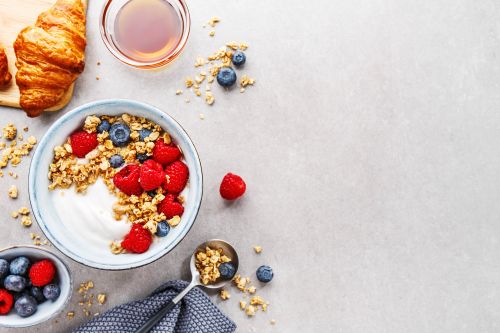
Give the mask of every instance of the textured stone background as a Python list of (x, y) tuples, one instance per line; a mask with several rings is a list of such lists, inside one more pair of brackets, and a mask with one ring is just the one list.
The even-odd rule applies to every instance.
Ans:
[[(219, 306), (238, 323), (240, 332), (491, 332), (499, 331), (500, 281), (500, 204), (500, 112), (500, 6), (497, 0), (448, 0), (418, 1), (396, 0), (255, 1), (189, 0), (193, 24), (188, 47), (178, 62), (161, 72), (142, 72), (123, 66), (108, 53), (99, 37), (98, 22), (102, 1), (89, 1), (87, 67), (77, 84), (74, 99), (64, 111), (32, 120), (16, 109), (0, 108), (0, 126), (12, 119), (20, 128), (26, 123), (39, 138), (55, 119), (71, 108), (93, 100), (118, 97), (135, 99), (156, 105), (175, 117), (191, 135), (199, 151), (205, 174), (203, 205), (197, 221), (185, 240), (171, 254), (144, 268), (121, 272), (107, 272), (89, 269), (67, 259), (77, 282), (92, 278), (98, 291), (107, 292), (109, 300), (102, 309), (144, 296), (165, 280), (188, 277), (186, 259), (196, 244), (213, 237), (228, 239), (237, 245), (242, 259), (242, 272), (251, 275), (259, 264), (268, 263), (277, 271), (275, 281), (258, 292), (272, 303), (268, 312), (247, 320), (237, 307), (238, 294)], [(195, 73), (193, 63), (197, 55), (207, 55), (228, 40), (245, 40), (250, 44), (246, 69), (258, 82), (245, 93), (226, 93), (214, 86), (216, 104), (211, 108), (192, 96), (190, 105), (174, 94), (186, 76)], [(9, 177), (0, 178), (0, 210), (8, 211), (28, 202), (27, 183), (28, 159), (15, 169), (21, 176), (16, 182)], [(228, 206), (218, 196), (218, 181), (229, 170), (244, 175), (249, 187), (245, 199)], [(6, 216), (1, 218), (0, 246), (29, 242), (28, 231)], [(43, 332), (65, 332), (85, 321), (74, 296), (68, 309), (79, 311), (71, 322), (62, 315), (38, 328)], [(202, 26), (213, 14), (222, 18), (213, 39)], [(7, 199), (7, 187), (14, 182), (20, 187), (20, 198), (15, 202)], [(254, 244), (262, 244), (264, 251), (259, 257), (251, 251)], [(5, 330), (1, 332), (29, 332), (33, 330)], [(207, 117), (202, 122), (197, 115), (202, 111)], [(269, 324), (271, 317), (277, 320), (276, 327)]]

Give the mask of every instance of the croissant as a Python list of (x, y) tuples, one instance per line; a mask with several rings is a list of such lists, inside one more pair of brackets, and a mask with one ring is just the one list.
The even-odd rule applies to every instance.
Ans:
[(6, 54), (4, 49), (0, 47), (0, 87), (9, 83), (12, 77), (8, 69), (8, 62)]
[(18, 70), (16, 76), (16, 82), (20, 90), (20, 107), (31, 117), (39, 116), (44, 110), (56, 105), (63, 97), (72, 84), (84, 69), (86, 40), (85, 33), (85, 9), (81, 0), (58, 0), (49, 10), (40, 14), (35, 25), (24, 28), (19, 34), (14, 44), (14, 48), (16, 55), (16, 66)]

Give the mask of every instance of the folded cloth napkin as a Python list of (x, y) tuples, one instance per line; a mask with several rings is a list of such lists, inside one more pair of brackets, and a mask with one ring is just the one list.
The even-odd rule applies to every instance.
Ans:
[[(150, 331), (154, 333), (194, 333), (198, 332), (209, 333), (231, 333), (235, 331), (236, 327), (235, 323), (227, 317), (214, 305), (206, 294), (198, 288), (194, 288)], [(73, 332), (75, 333), (99, 332), (110, 333), (125, 333), (134, 332), (151, 317), (187, 286), (188, 282), (178, 280), (169, 281), (144, 300), (136, 301), (118, 306), (96, 317)]]

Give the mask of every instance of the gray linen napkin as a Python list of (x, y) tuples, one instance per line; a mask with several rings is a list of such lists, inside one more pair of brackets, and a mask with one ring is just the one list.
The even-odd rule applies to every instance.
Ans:
[[(206, 294), (198, 288), (194, 288), (186, 295), (182, 301), (173, 308), (151, 332), (162, 333), (231, 333), (235, 331), (236, 327), (235, 323), (227, 317), (214, 305)], [(136, 301), (118, 306), (102, 314), (75, 330), (74, 333), (100, 332), (109, 333), (124, 333), (135, 332), (146, 320), (152, 316), (189, 284), (184, 281), (169, 281), (144, 300)]]

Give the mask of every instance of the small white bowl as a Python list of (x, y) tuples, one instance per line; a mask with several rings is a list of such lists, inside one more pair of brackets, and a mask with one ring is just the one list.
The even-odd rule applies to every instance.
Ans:
[[(65, 114), (54, 123), (40, 141), (31, 161), (29, 176), (29, 195), (32, 208), (32, 213), (46, 237), (63, 253), (78, 262), (91, 267), (109, 270), (118, 270), (139, 267), (155, 261), (173, 249), (186, 235), (194, 223), (201, 204), (202, 194), (202, 175), (201, 164), (196, 150), (190, 138), (181, 126), (172, 118), (165, 113), (154, 107), (140, 102), (128, 100), (102, 100), (83, 105)], [(184, 161), (189, 169), (189, 190), (185, 199), (184, 212), (179, 225), (171, 229), (166, 237), (158, 238), (144, 254), (132, 254), (126, 253), (114, 256), (107, 247), (101, 251), (89, 247), (84, 239), (71, 229), (66, 227), (62, 219), (71, 219), (71, 216), (59, 216), (55, 208), (53, 197), (49, 190), (48, 169), (53, 157), (53, 148), (64, 143), (70, 134), (81, 127), (86, 117), (90, 115), (103, 115), (118, 116), (124, 113), (144, 117), (156, 123), (169, 133), (175, 143), (179, 146), (183, 153)], [(73, 187), (67, 190), (74, 191)]]
[(57, 273), (55, 281), (59, 286), (61, 290), (60, 296), (53, 302), (48, 300), (38, 306), (37, 310), (32, 316), (23, 318), (16, 314), (14, 307), (8, 315), (0, 315), (0, 327), (26, 327), (36, 325), (51, 319), (64, 309), (68, 302), (72, 293), (73, 287), (72, 277), (68, 268), (62, 260), (55, 254), (42, 248), (28, 245), (20, 245), (5, 248), (0, 250), (0, 258), (10, 261), (15, 258), (21, 256), (26, 256), (33, 263), (39, 260), (48, 259), (52, 261), (56, 267)]

